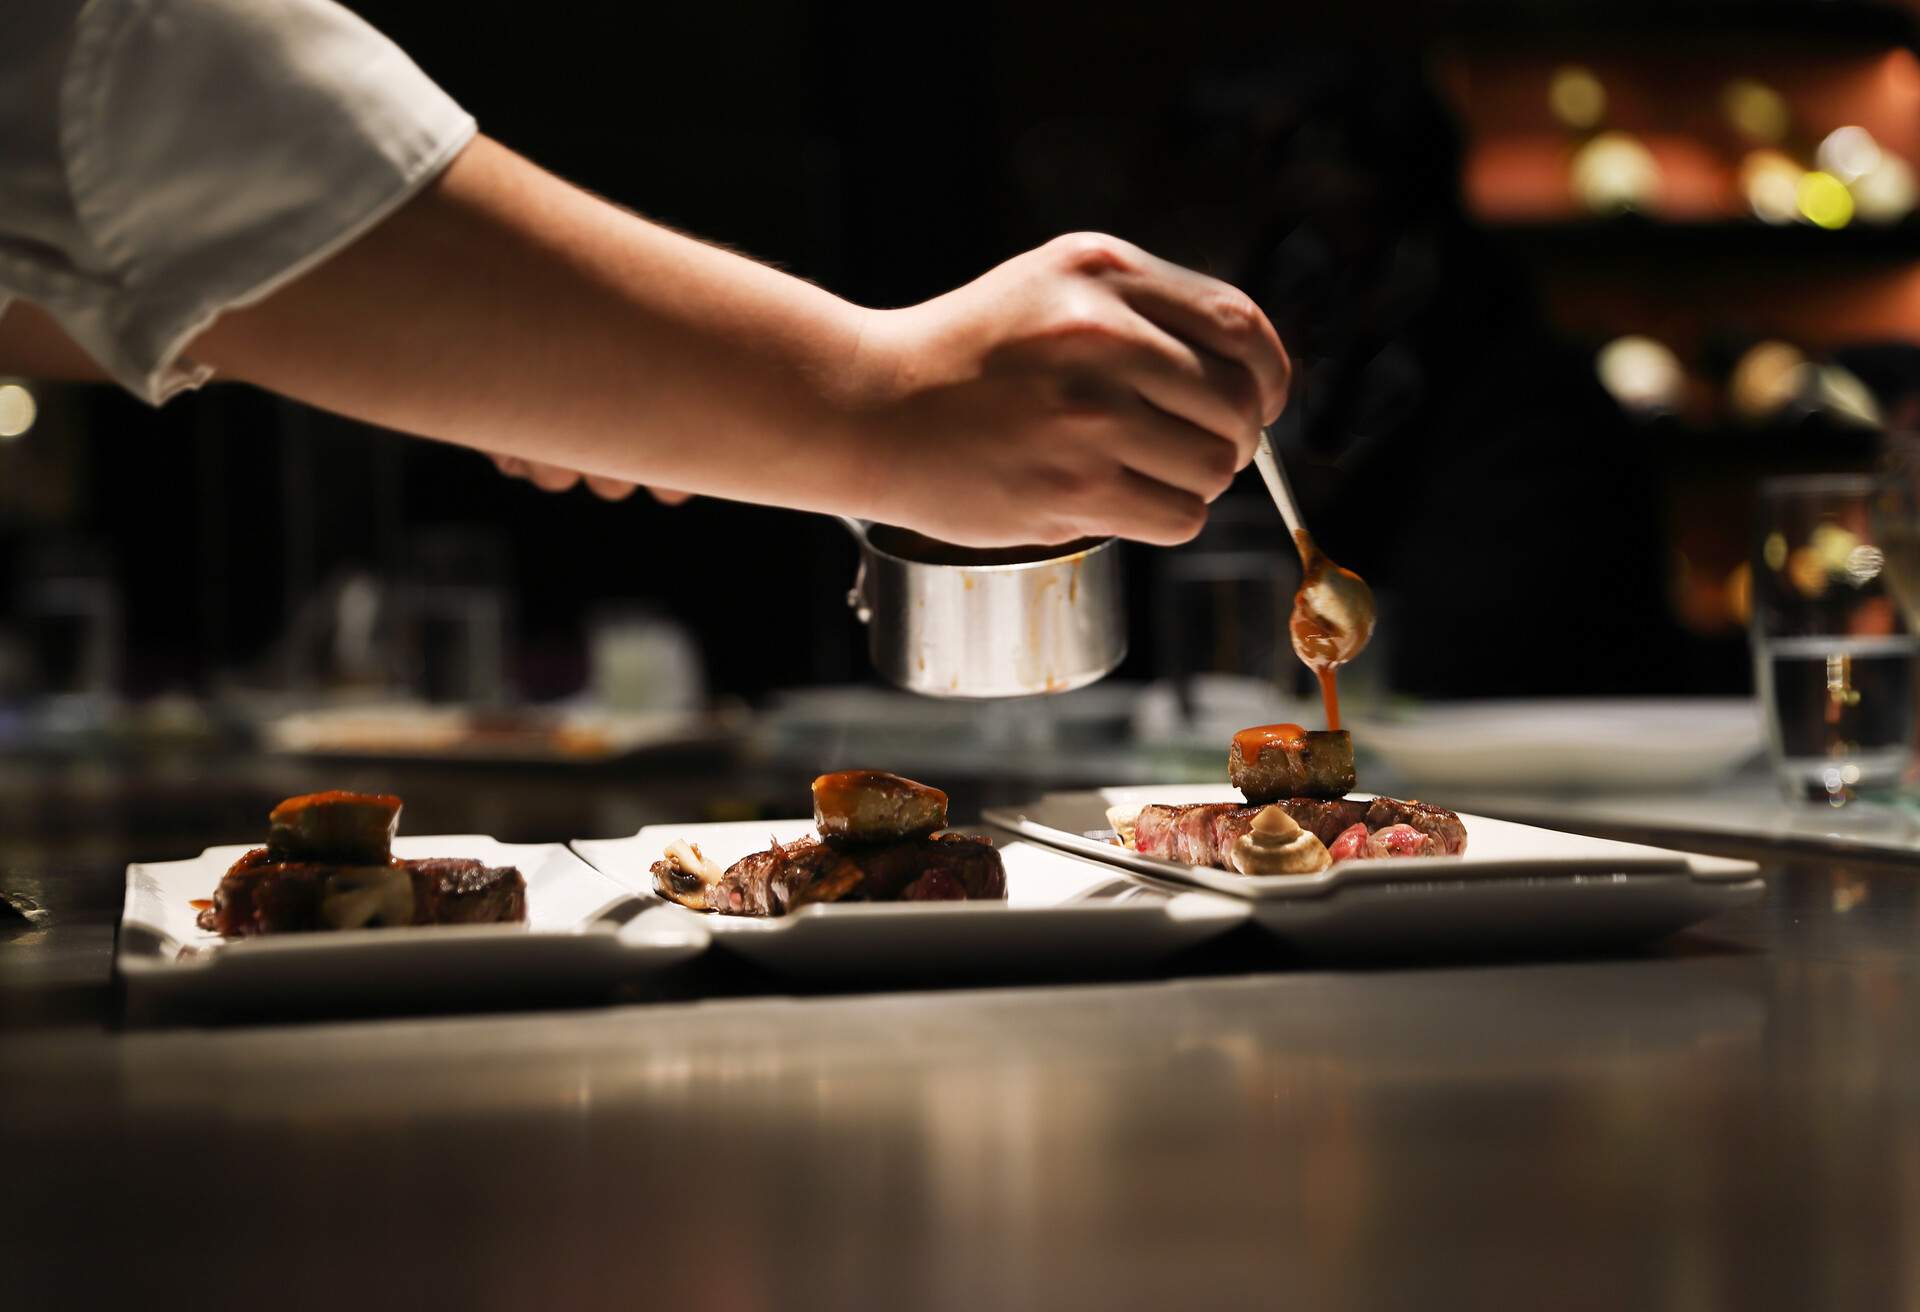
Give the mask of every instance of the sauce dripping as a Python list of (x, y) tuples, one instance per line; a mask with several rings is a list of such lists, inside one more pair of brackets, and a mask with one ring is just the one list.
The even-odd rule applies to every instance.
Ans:
[(211, 910), (215, 907), (214, 901), (210, 899), (191, 899), (188, 904), (196, 910), (202, 911)]
[(1331, 664), (1314, 670), (1320, 684), (1323, 705), (1329, 730), (1338, 731), (1340, 727), (1340, 714), (1336, 667)]
[[(1373, 618), (1370, 599), (1361, 580), (1326, 557), (1303, 529), (1294, 534), (1304, 569), (1288, 627), (1295, 652), (1319, 680), (1328, 730), (1340, 729), (1337, 668), (1357, 655), (1371, 636)], [(1349, 611), (1345, 605), (1358, 594), (1367, 596), (1363, 614)]]
[(1241, 758), (1250, 765), (1257, 762), (1264, 750), (1270, 747), (1279, 747), (1283, 749), (1296, 749), (1304, 744), (1307, 731), (1301, 726), (1290, 722), (1243, 729), (1234, 735), (1233, 743)]

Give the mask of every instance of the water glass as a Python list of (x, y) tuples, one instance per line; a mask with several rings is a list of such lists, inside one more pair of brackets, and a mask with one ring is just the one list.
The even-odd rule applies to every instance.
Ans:
[(1887, 556), (1874, 531), (1874, 509), (1882, 485), (1870, 474), (1780, 478), (1762, 483), (1753, 579), (1751, 631), (1756, 687), (1765, 720), (1771, 758), (1779, 783), (1789, 796), (1841, 806), (1861, 794), (1893, 789), (1907, 768), (1914, 742), (1915, 657), (1920, 646), (1886, 585)]

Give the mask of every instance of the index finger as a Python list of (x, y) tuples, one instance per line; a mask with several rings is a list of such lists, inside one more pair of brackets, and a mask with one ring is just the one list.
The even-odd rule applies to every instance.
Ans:
[(1250, 372), (1258, 389), (1265, 423), (1273, 422), (1285, 407), (1291, 380), (1291, 361), (1270, 320), (1251, 298), (1230, 284), (1151, 256), (1145, 270), (1110, 275), (1120, 295), (1137, 313), (1209, 352), (1240, 363)]

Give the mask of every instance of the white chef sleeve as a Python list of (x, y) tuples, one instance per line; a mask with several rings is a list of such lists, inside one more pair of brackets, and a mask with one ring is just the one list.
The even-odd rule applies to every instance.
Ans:
[(352, 241), (433, 179), (474, 134), (474, 121), (388, 39), (330, 0), (34, 0), (8, 0), (0, 46), (0, 314), (9, 295), (39, 304), (115, 379), (153, 404), (206, 380), (209, 370), (181, 357), (184, 346), (223, 310), (259, 299)]

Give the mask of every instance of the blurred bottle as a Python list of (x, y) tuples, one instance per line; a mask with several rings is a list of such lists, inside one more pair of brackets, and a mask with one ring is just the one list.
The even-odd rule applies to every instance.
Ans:
[(30, 551), (24, 564), (21, 597), (21, 618), (35, 692), (49, 701), (105, 703), (119, 690), (123, 652), (123, 606), (107, 553), (90, 543), (43, 544)]
[(509, 555), (499, 535), (478, 529), (452, 528), (424, 532), (413, 542), (401, 609), (405, 665), (411, 689), (429, 702), (488, 707), (503, 705), (510, 695), (506, 667), (510, 636)]
[(591, 693), (600, 709), (628, 712), (697, 710), (705, 703), (705, 684), (701, 654), (692, 633), (677, 621), (641, 605), (598, 610), (590, 621), (588, 637)]

